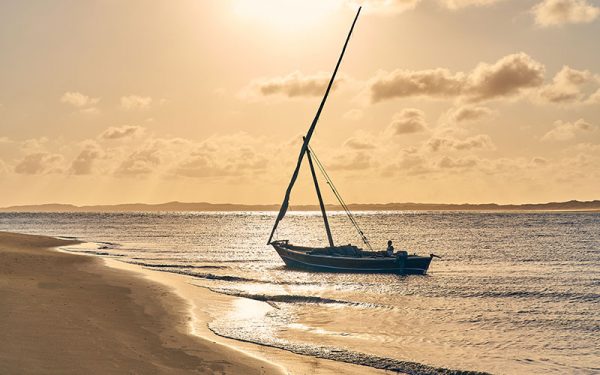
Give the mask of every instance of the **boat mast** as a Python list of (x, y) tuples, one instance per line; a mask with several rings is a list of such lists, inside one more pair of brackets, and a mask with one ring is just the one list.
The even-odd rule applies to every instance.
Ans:
[(297, 164), (285, 193), (284, 199), (270, 235), (267, 244), (271, 243), (279, 222), (284, 218), (288, 208), (291, 191), (298, 176), (299, 172), (304, 156), (307, 151), (308, 145), (320, 116), (329, 93), (333, 85), (334, 80), (340, 65), (353, 30), (360, 13), (362, 7), (359, 7), (345, 42), (343, 48), (325, 92), (324, 96), (321, 102), (316, 114), (306, 135), (298, 157)]
[(326, 232), (330, 247), (334, 247), (334, 243), (329, 225), (325, 207), (320, 190), (315, 170), (314, 168), (310, 148), (306, 152), (308, 160), (315, 187), (320, 206), (321, 211), (326, 231)]

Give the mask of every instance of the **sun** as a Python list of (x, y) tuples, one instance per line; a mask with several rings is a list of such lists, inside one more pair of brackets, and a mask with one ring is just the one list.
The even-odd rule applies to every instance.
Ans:
[(305, 0), (234, 0), (234, 12), (241, 17), (254, 20), (264, 25), (268, 25), (283, 30), (296, 30), (300, 28), (309, 27), (320, 21), (322, 18), (340, 8), (344, 2), (341, 1)]

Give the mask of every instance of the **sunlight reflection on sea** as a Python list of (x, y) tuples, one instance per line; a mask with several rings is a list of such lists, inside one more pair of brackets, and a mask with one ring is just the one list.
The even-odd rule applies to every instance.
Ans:
[[(428, 276), (311, 273), (286, 269), (272, 248), (265, 244), (275, 213), (251, 212), (206, 213), (0, 213), (0, 229), (27, 233), (72, 236), (100, 244), (79, 249), (102, 256), (111, 256), (154, 269), (193, 275), (196, 283), (220, 293), (241, 296), (232, 309), (211, 324), (211, 329), (222, 335), (286, 348), (308, 354), (362, 361), (369, 360), (351, 353), (403, 361), (411, 361), (438, 367), (506, 373), (573, 373), (590, 374), (600, 372), (600, 219), (599, 213), (417, 212), (363, 212), (355, 215), (373, 243), (382, 249), (388, 239), (394, 240), (396, 248), (426, 255), (433, 253), (443, 256), (433, 262)], [(278, 238), (309, 245), (320, 245), (326, 242), (321, 220), (317, 213), (293, 212), (281, 223)], [(358, 238), (341, 213), (334, 213), (330, 220), (336, 243), (358, 243)]]

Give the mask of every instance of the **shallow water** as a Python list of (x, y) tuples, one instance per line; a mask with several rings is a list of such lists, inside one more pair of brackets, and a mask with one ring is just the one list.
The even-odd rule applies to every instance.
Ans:
[[(396, 248), (427, 255), (432, 252), (443, 257), (433, 261), (428, 276), (412, 276), (310, 273), (286, 269), (274, 250), (265, 245), (275, 213), (222, 213), (0, 213), (0, 230), (77, 237), (87, 241), (108, 243), (78, 249), (165, 271), (194, 275), (197, 284), (218, 292), (245, 297), (237, 302), (233, 309), (211, 323), (210, 328), (220, 335), (284, 348), (301, 353), (418, 373), (434, 373), (441, 368), (483, 371), (501, 374), (600, 373), (600, 213), (370, 212), (357, 214), (357, 219), (373, 243), (383, 248), (387, 239), (393, 239)], [(326, 244), (321, 220), (317, 213), (290, 213), (282, 223), (277, 238), (304, 244)], [(330, 219), (336, 243), (358, 243), (358, 238), (341, 213), (334, 213)]]

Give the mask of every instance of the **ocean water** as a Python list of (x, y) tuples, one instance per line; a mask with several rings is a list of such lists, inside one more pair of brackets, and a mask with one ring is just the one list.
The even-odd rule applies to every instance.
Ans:
[[(299, 353), (418, 374), (440, 373), (450, 369), (506, 374), (600, 374), (600, 213), (414, 212), (360, 212), (355, 215), (374, 246), (383, 249), (387, 240), (392, 239), (396, 248), (424, 255), (435, 253), (443, 258), (433, 260), (428, 276), (319, 273), (289, 270), (266, 242), (276, 213), (246, 212), (196, 213), (0, 213), (0, 230), (81, 238), (95, 245), (71, 249), (107, 256), (159, 270), (193, 275), (195, 283), (217, 292), (241, 297), (230, 311), (211, 322), (209, 327), (218, 335), (282, 348)], [(281, 224), (276, 237), (300, 244), (326, 244), (325, 234), (319, 213), (291, 211)], [(333, 213), (330, 219), (335, 242), (359, 244), (359, 238), (342, 213)]]

